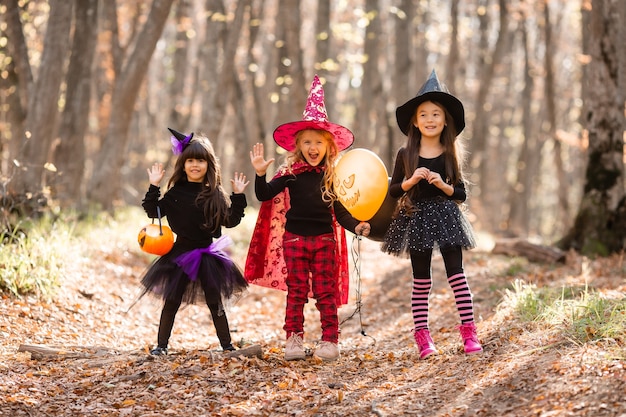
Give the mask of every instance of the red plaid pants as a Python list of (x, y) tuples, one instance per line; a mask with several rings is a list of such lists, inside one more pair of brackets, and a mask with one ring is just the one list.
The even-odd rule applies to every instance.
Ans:
[(300, 236), (286, 231), (283, 238), (283, 248), (288, 274), (286, 282), (288, 288), (287, 293), (285, 323), (284, 328), (287, 338), (293, 333), (303, 334), (304, 316), (304, 308), (311, 290), (316, 302), (316, 306), (320, 314), (323, 341), (337, 343), (339, 331), (337, 308), (339, 298), (336, 252), (336, 243), (332, 233), (315, 236)]

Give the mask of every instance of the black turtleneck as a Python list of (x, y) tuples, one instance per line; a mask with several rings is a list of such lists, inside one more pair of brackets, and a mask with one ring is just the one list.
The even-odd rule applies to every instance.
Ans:
[[(321, 186), (324, 172), (306, 171), (295, 175), (286, 175), (273, 179), (268, 183), (265, 176), (256, 176), (255, 183), (255, 193), (258, 200), (263, 201), (269, 200), (285, 189), (289, 190), (290, 207), (286, 214), (286, 220), (285, 229), (289, 232), (303, 236), (315, 236), (333, 232), (332, 223), (332, 214), (328, 204), (322, 200)], [(359, 221), (352, 216), (339, 201), (335, 201), (333, 207), (337, 220), (341, 226), (353, 233)]]
[[(462, 181), (455, 185), (453, 194), (449, 196), (440, 189), (434, 185), (430, 184), (426, 181), (422, 180), (417, 185), (419, 191), (416, 200), (430, 199), (437, 197), (443, 197), (450, 200), (465, 201), (467, 197), (465, 186)], [(398, 198), (404, 195), (405, 191), (400, 187), (405, 178), (410, 178), (412, 173), (404, 173), (404, 154), (407, 148), (400, 148), (397, 154), (394, 168), (389, 187), (389, 193), (391, 197)], [(431, 171), (439, 173), (444, 180), (446, 179), (445, 160), (445, 156), (442, 154), (434, 158), (429, 158), (419, 157), (418, 167), (426, 167)]]
[[(221, 229), (216, 233), (211, 233), (202, 227), (205, 222), (203, 208), (196, 203), (196, 199), (202, 188), (202, 184), (193, 182), (181, 181), (169, 189), (159, 201), (160, 188), (151, 184), (141, 205), (150, 218), (157, 218), (157, 206), (160, 207), (162, 217), (167, 217), (167, 222), (177, 237), (177, 241), (184, 240), (187, 244), (198, 248), (208, 246), (214, 238), (221, 236)], [(229, 228), (239, 224), (244, 215), (244, 210), (247, 205), (245, 194), (231, 194), (231, 203), (226, 220), (222, 226)]]

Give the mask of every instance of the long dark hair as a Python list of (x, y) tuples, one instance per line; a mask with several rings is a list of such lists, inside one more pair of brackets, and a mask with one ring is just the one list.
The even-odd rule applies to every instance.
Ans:
[[(440, 136), (440, 142), (444, 150), (446, 178), (443, 178), (445, 182), (453, 186), (458, 184), (463, 181), (462, 163), (464, 160), (464, 150), (462, 145), (457, 139), (457, 134), (452, 116), (444, 106), (438, 102), (431, 101), (444, 111), (446, 124)], [(414, 124), (415, 114), (410, 124), (403, 159), (404, 172), (407, 177), (411, 175), (418, 166), (422, 135), (418, 128)], [(416, 198), (420, 188), (414, 187), (407, 193), (412, 198)]]
[(227, 217), (227, 213), (231, 203), (229, 198), (222, 185), (221, 172), (219, 162), (209, 139), (204, 136), (194, 136), (179, 156), (176, 162), (173, 174), (168, 183), (168, 188), (178, 183), (187, 182), (187, 177), (184, 171), (184, 167), (186, 160), (191, 159), (207, 160), (207, 171), (203, 182), (203, 186), (201, 191), (196, 198), (196, 204), (203, 207), (205, 222), (202, 227), (212, 233), (218, 232)]

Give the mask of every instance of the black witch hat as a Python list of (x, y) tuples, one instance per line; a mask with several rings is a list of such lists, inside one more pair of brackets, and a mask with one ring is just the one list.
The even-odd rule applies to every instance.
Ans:
[(461, 101), (448, 92), (447, 88), (439, 80), (434, 69), (433, 69), (429, 77), (420, 89), (415, 97), (411, 99), (396, 109), (396, 117), (399, 128), (406, 135), (408, 135), (409, 129), (418, 106), (425, 101), (430, 101), (438, 103), (445, 107), (452, 116), (457, 135), (464, 129), (465, 125), (464, 112), (464, 108)]

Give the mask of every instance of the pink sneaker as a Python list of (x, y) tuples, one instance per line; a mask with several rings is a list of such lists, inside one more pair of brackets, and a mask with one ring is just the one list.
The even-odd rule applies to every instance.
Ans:
[(337, 344), (327, 341), (321, 341), (314, 353), (314, 356), (324, 361), (333, 361), (339, 358), (340, 354), (339, 349)]
[(466, 354), (470, 355), (479, 353), (483, 351), (483, 349), (478, 339), (477, 334), (475, 323), (471, 322), (458, 326), (464, 346), (464, 350)]
[(301, 335), (294, 333), (293, 332), (286, 342), (284, 356), (285, 360), (289, 361), (294, 360), (302, 360), (306, 358), (303, 339)]
[(434, 354), (437, 353), (435, 346), (428, 329), (415, 330), (414, 335), (419, 351), (420, 355), (420, 359), (425, 359)]

